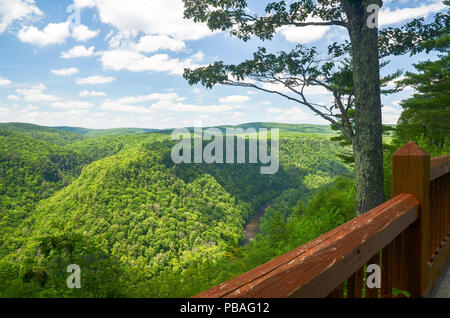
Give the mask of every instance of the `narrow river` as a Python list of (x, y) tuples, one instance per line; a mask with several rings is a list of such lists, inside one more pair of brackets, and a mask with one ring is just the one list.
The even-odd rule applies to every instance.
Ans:
[(264, 215), (268, 207), (270, 207), (270, 204), (266, 204), (266, 205), (260, 208), (251, 218), (247, 223), (243, 232), (244, 239), (240, 245), (244, 246), (248, 245), (251, 240), (254, 239), (259, 232), (260, 226), (260, 220)]

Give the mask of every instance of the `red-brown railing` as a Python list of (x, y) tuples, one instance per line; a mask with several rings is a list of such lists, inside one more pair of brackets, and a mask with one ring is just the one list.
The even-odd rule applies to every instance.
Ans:
[[(196, 296), (213, 298), (224, 297), (346, 297), (350, 298), (369, 297), (392, 297), (396, 295), (395, 290), (408, 292), (412, 297), (428, 296), (431, 292), (450, 256), (450, 156), (441, 157), (430, 160), (430, 155), (411, 142), (395, 152), (393, 159), (393, 178), (392, 191), (393, 199), (325, 234), (236, 278), (232, 279)], [(381, 289), (365, 287), (365, 267), (370, 264), (379, 264), (381, 269)]]

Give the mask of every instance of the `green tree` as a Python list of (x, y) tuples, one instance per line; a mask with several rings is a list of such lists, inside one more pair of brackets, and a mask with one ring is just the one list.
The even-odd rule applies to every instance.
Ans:
[(439, 155), (449, 151), (450, 129), (450, 54), (448, 51), (450, 42), (450, 37), (447, 35), (439, 41), (435, 41), (433, 45), (439, 45), (435, 48), (447, 52), (439, 55), (439, 59), (435, 61), (425, 61), (414, 65), (418, 73), (408, 72), (405, 79), (401, 83), (402, 86), (412, 86), (417, 92), (412, 97), (406, 100), (402, 101), (401, 105), (403, 109), (396, 131), (396, 144), (403, 144), (411, 140), (419, 144), (435, 155)]
[[(206, 22), (211, 30), (230, 30), (231, 34), (245, 41), (255, 36), (263, 40), (270, 40), (281, 26), (303, 27), (308, 26), (336, 26), (344, 28), (348, 31), (350, 42), (338, 43), (329, 46), (328, 57), (321, 57), (316, 48), (307, 48), (298, 44), (292, 51), (269, 54), (265, 48), (259, 48), (252, 58), (237, 65), (230, 65), (220, 62), (193, 70), (186, 70), (184, 76), (191, 85), (200, 83), (210, 89), (217, 84), (253, 88), (269, 93), (276, 94), (309, 108), (317, 115), (327, 120), (344, 134), (351, 142), (355, 155), (356, 193), (356, 205), (358, 213), (363, 213), (383, 202), (383, 167), (380, 65), (378, 57), (409, 52), (422, 38), (415, 35), (420, 31), (429, 39), (436, 35), (438, 24), (425, 25), (423, 19), (419, 19), (405, 29), (390, 29), (384, 32), (380, 38), (376, 22), (377, 10), (383, 5), (381, 0), (308, 0), (294, 1), (288, 6), (285, 1), (275, 1), (267, 4), (264, 15), (258, 16), (247, 4), (246, 0), (185, 0), (185, 18), (192, 18), (197, 22)], [(325, 106), (316, 104), (307, 99), (305, 92), (311, 85), (328, 89), (334, 95), (334, 103)], [(351, 121), (351, 110), (354, 106), (354, 126)], [(267, 88), (266, 83), (278, 85), (278, 88)], [(409, 39), (402, 48), (399, 41)], [(439, 16), (437, 20), (446, 20), (446, 16)], [(353, 82), (349, 87), (345, 76)], [(351, 58), (351, 68), (345, 63)]]

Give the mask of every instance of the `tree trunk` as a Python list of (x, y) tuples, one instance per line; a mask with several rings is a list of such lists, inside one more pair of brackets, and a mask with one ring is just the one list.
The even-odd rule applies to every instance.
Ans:
[(370, 28), (367, 22), (371, 14), (367, 12), (367, 5), (372, 4), (378, 4), (381, 8), (382, 2), (374, 0), (343, 0), (342, 3), (348, 19), (348, 29), (352, 45), (353, 70), (355, 94), (355, 135), (353, 146), (355, 158), (356, 192), (356, 206), (358, 215), (364, 213), (384, 202), (383, 161), (382, 136), (382, 121), (380, 87), (380, 74), (378, 44), (378, 28)]

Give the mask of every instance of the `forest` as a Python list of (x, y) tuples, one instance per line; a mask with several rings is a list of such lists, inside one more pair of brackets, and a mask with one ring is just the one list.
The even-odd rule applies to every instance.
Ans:
[[(174, 144), (168, 131), (119, 130), (91, 131), (65, 127), (52, 128), (26, 124), (0, 124), (0, 267), (0, 297), (188, 297), (245, 272), (326, 232), (355, 217), (353, 164), (344, 158), (351, 150), (331, 128), (325, 126), (258, 123), (245, 125), (241, 127), (280, 127), (280, 171), (273, 175), (261, 175), (258, 164), (173, 164), (169, 154)], [(394, 131), (388, 128), (385, 139), (386, 200), (390, 194), (390, 155), (406, 141), (411, 138), (434, 155), (449, 153), (448, 136), (436, 144), (424, 134), (408, 134), (405, 124), (400, 122)], [(262, 208), (265, 212), (261, 218), (259, 232), (248, 244), (243, 244), (243, 231), (249, 219)], [(79, 264), (83, 274), (83, 289), (67, 289), (67, 264)]]
[[(50, 128), (21, 124), (1, 124), (1, 219), (0, 272), (2, 284), (1, 295), (9, 297), (110, 296), (139, 296), (156, 297), (189, 296), (218, 281), (228, 278), (281, 253), (288, 247), (283, 242), (295, 242), (286, 235), (297, 235), (299, 243), (351, 217), (351, 205), (334, 212), (313, 233), (302, 226), (309, 234), (292, 232), (287, 228), (295, 226), (293, 222), (306, 222), (307, 211), (302, 203), (312, 196), (328, 196), (322, 191), (337, 191), (338, 187), (319, 191), (322, 186), (332, 184), (335, 177), (340, 176), (340, 186), (349, 187), (351, 169), (335, 157), (341, 147), (328, 139), (333, 132), (325, 127), (302, 127), (293, 125), (282, 131), (280, 146), (281, 171), (274, 175), (260, 175), (259, 166), (252, 164), (227, 165), (189, 164), (174, 165), (169, 158), (173, 143), (168, 132), (99, 132), (89, 135), (65, 128)], [(242, 246), (242, 233), (247, 220), (262, 206), (271, 204), (261, 221), (261, 232), (248, 246)], [(65, 287), (65, 265), (78, 264), (82, 269), (86, 288), (71, 290)], [(313, 128), (321, 133), (298, 132), (303, 128), (309, 131)]]
[[(337, 120), (327, 126), (274, 123), (251, 123), (232, 127), (280, 128), (280, 170), (274, 175), (262, 175), (258, 164), (173, 164), (170, 151), (175, 144), (169, 130), (128, 128), (95, 130), (76, 127), (46, 127), (23, 123), (0, 123), (0, 297), (189, 297), (243, 273), (323, 234), (357, 216), (357, 170), (361, 144), (355, 142), (361, 122), (355, 123), (355, 105), (351, 103)], [(423, 27), (422, 31), (434, 39), (418, 45), (411, 37), (402, 40), (421, 52), (436, 52), (436, 58), (414, 64), (415, 70), (404, 74), (395, 91), (407, 86), (415, 89), (411, 97), (400, 102), (402, 111), (398, 124), (380, 127), (380, 159), (382, 195), (386, 201), (391, 193), (391, 158), (396, 149), (412, 140), (434, 157), (450, 154), (450, 109), (449, 44), (448, 25), (439, 25), (439, 32)], [(256, 73), (261, 78), (275, 66), (279, 74), (287, 68), (294, 74), (304, 70), (290, 60), (311, 52), (299, 49), (288, 54), (268, 55), (262, 48), (251, 60), (237, 66), (226, 66), (219, 63), (210, 68), (184, 72), (189, 84), (201, 83), (209, 88), (223, 80), (221, 71), (234, 72), (238, 79)], [(197, 7), (203, 1), (186, 1), (189, 5), (186, 14), (208, 23), (214, 29), (230, 27), (230, 10), (211, 17)], [(343, 89), (337, 100), (353, 90), (352, 67), (344, 64), (339, 73), (329, 75), (329, 87)], [(252, 33), (269, 40), (276, 27), (266, 28), (259, 22), (235, 31), (244, 39)], [(68, 264), (76, 264), (81, 268), (82, 288), (67, 289)], [(249, 220), (262, 210), (259, 231), (249, 242), (245, 242), (243, 233)], [(402, 34), (389, 29), (385, 33), (392, 37), (410, 36), (409, 32), (421, 23), (408, 25)], [(285, 23), (288, 18), (280, 5), (274, 23)], [(231, 18), (245, 20), (244, 10), (237, 10)], [(402, 47), (388, 47), (397, 55), (406, 54)], [(347, 52), (348, 47), (332, 47), (334, 54)], [(395, 74), (382, 80), (382, 86), (401, 75)], [(325, 66), (321, 71), (330, 72), (332, 65)], [(320, 78), (320, 71), (308, 70)], [(238, 135), (247, 143), (248, 137)], [(223, 130), (231, 126), (219, 126)]]

